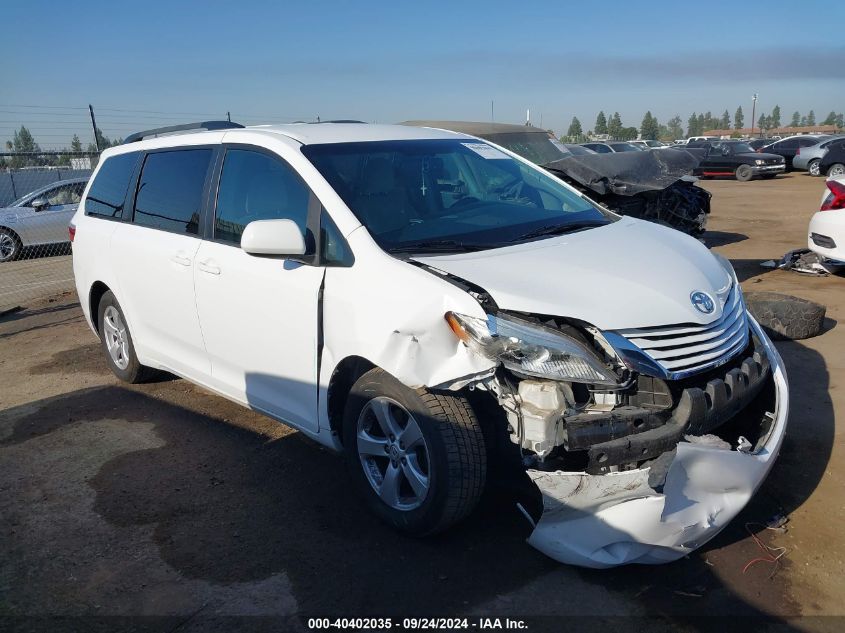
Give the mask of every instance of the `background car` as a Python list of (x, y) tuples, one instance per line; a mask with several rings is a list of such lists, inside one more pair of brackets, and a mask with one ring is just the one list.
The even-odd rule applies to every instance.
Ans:
[(764, 178), (774, 178), (777, 174), (785, 171), (785, 159), (779, 155), (756, 152), (745, 142), (725, 140), (716, 142), (701, 142), (691, 143), (692, 151), (700, 153), (701, 160), (693, 173), (704, 177), (719, 176), (735, 176), (738, 181), (747, 181), (756, 176)]
[(823, 140), (816, 144), (804, 148), (800, 148), (793, 159), (793, 169), (807, 170), (812, 176), (820, 176), (819, 165), (821, 159), (833, 145), (845, 143), (845, 136), (835, 136), (835, 137)]
[(639, 148), (645, 150), (656, 149), (660, 149), (668, 146), (666, 144), (660, 141), (654, 140), (642, 140), (630, 141), (630, 144), (634, 145)]
[(827, 153), (820, 159), (818, 167), (820, 173), (830, 177), (839, 177), (845, 175), (845, 143), (839, 143), (831, 145), (828, 149)]
[(776, 139), (770, 138), (756, 138), (748, 141), (749, 146), (756, 151), (766, 146), (776, 142)]
[(789, 171), (793, 168), (793, 160), (799, 149), (812, 146), (830, 137), (819, 135), (802, 135), (789, 137), (765, 146), (757, 150), (770, 154), (777, 154), (781, 156), (785, 159), (786, 170)]
[(822, 257), (845, 262), (845, 174), (840, 176), (827, 180), (819, 211), (814, 214), (809, 223), (808, 238), (808, 248)]
[(646, 151), (641, 148), (628, 142), (618, 142), (596, 143), (582, 143), (581, 145), (598, 153), (613, 153), (639, 151)]
[(8, 207), (0, 209), (0, 262), (11, 261), (18, 258), (25, 247), (65, 243), (69, 242), (68, 225), (77, 208), (88, 178), (79, 178), (59, 181), (38, 189), (16, 200)]

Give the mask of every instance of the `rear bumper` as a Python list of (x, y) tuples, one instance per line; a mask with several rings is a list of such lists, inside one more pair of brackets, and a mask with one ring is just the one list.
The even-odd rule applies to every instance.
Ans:
[(808, 229), (808, 248), (812, 251), (823, 257), (840, 261), (845, 261), (845, 211), (833, 210), (817, 212), (811, 218)]
[(783, 442), (789, 409), (787, 378), (780, 355), (755, 321), (751, 320), (753, 331), (765, 350), (774, 386), (775, 402), (771, 424), (752, 452), (740, 452), (698, 443), (680, 442), (668, 468), (662, 488), (658, 491), (649, 484), (652, 467), (597, 475), (585, 473), (527, 471), (543, 495), (544, 511), (527, 542), (557, 561), (588, 567), (605, 568), (629, 563), (656, 564), (672, 561), (687, 555), (713, 538), (735, 517), (757, 490), (772, 467)]

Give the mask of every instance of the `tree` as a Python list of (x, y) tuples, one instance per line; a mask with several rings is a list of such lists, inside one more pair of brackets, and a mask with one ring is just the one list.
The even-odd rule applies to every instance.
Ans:
[(720, 119), (719, 124), (720, 129), (725, 130), (729, 130), (731, 126), (730, 123), (730, 116), (727, 108), (723, 113)]
[(800, 113), (797, 111), (795, 111), (792, 116), (791, 123), (790, 121), (790, 126), (795, 127), (799, 126), (800, 124)]
[[(40, 151), (40, 148), (27, 128), (23, 124), (19, 130), (14, 131), (12, 141), (6, 143), (8, 150), (13, 152), (28, 153), (34, 153)], [(22, 157), (24, 156), (16, 156), (11, 159), (10, 166), (16, 168), (24, 166), (37, 164), (36, 156)]]
[(682, 120), (679, 115), (676, 115), (670, 119), (667, 124), (668, 130), (668, 134), (671, 139), (680, 139), (683, 135)]
[(702, 131), (712, 130), (716, 128), (717, 126), (714, 120), (710, 111), (708, 111), (703, 115), (702, 126)]
[(573, 117), (570, 125), (567, 132), (567, 136), (571, 138), (579, 138), (583, 136), (583, 132), (581, 124), (577, 117)]
[(71, 143), (71, 151), (78, 152), (82, 152), (83, 149), (81, 141), (78, 136), (79, 135), (74, 134)]
[(808, 114), (807, 117), (806, 125), (809, 126), (815, 126), (816, 124), (816, 120), (815, 115), (813, 110), (811, 109)]
[(594, 134), (608, 134), (608, 125), (606, 117), (604, 112), (600, 111), (597, 116), (594, 129)]
[(766, 114), (761, 113), (757, 123), (758, 127), (761, 131), (768, 130), (770, 127), (769, 123), (770, 119)]
[(687, 127), (687, 136), (690, 137), (699, 135), (700, 131), (698, 127), (698, 117), (694, 111), (690, 116), (688, 120)]
[(841, 113), (840, 113), (836, 115), (835, 120), (834, 122), (837, 127), (841, 129), (845, 128), (845, 114)]
[(801, 118), (799, 122), (799, 126), (804, 127), (808, 125), (807, 120), (807, 116), (801, 116)]
[(705, 126), (706, 119), (706, 115), (699, 113), (697, 120), (697, 124), (698, 134), (703, 134), (706, 130), (711, 129)]
[(656, 140), (659, 135), (659, 124), (656, 118), (652, 115), (650, 111), (647, 111), (642, 121), (640, 129), (640, 135), (643, 140)]
[(741, 106), (739, 106), (736, 111), (734, 117), (734, 128), (738, 130), (744, 128), (744, 116), (743, 111)]
[(637, 139), (638, 131), (636, 127), (630, 126), (630, 127), (622, 127), (619, 136), (620, 140), (627, 141)]
[(781, 111), (779, 105), (775, 105), (772, 111), (771, 116), (771, 128), (777, 128), (781, 127)]
[(618, 112), (614, 112), (613, 116), (612, 116), (608, 125), (608, 134), (614, 139), (619, 139), (622, 129), (622, 123), (621, 118)]

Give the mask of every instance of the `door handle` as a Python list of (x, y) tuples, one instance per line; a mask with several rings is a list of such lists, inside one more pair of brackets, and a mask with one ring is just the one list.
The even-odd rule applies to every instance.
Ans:
[(177, 253), (170, 258), (172, 262), (186, 267), (191, 265), (191, 259), (181, 254)]
[(216, 275), (220, 275), (221, 269), (217, 266), (212, 263), (211, 260), (206, 260), (204, 261), (200, 261), (197, 265), (200, 270), (209, 274)]

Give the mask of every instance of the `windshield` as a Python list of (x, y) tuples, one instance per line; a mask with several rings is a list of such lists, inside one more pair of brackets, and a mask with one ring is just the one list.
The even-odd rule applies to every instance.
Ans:
[(728, 146), (733, 154), (748, 153), (754, 153), (755, 151), (749, 144), (745, 143), (732, 143), (728, 145)]
[(611, 146), (616, 152), (643, 151), (641, 148), (629, 143), (612, 143)]
[(567, 157), (572, 155), (563, 144), (556, 140), (551, 138), (544, 132), (528, 132), (520, 133), (483, 134), (484, 139), (503, 147), (536, 164), (541, 165)]
[(529, 166), (480, 141), (449, 139), (360, 142), (303, 146), (302, 151), (332, 186), (383, 249), (395, 252), (417, 252), (437, 250), (456, 252), (492, 248), (612, 222), (616, 217), (593, 206), (588, 200), (560, 183), (538, 168)]

